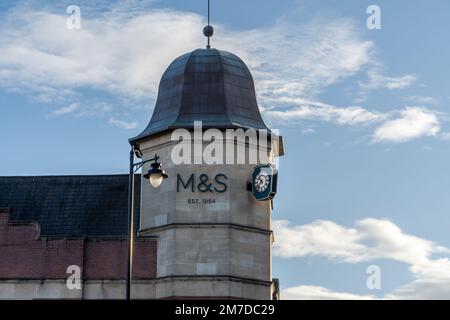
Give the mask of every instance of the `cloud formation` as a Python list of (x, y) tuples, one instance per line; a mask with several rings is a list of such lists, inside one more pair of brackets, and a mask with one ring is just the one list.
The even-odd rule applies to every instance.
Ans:
[[(291, 225), (288, 221), (282, 220), (274, 221), (274, 231), (276, 235), (276, 241), (274, 245), (274, 255), (284, 258), (315, 256), (321, 256), (340, 263), (357, 263), (388, 259), (407, 264), (415, 280), (412, 282), (397, 289), (383, 297), (389, 299), (415, 298), (420, 299), (450, 299), (450, 250), (431, 241), (405, 233), (396, 225), (389, 220), (368, 218), (354, 222), (355, 226), (351, 228), (339, 225), (332, 221), (318, 220), (306, 225)], [(287, 297), (293, 298), (312, 297), (332, 298), (347, 297), (345, 293), (336, 293), (322, 287), (299, 286), (286, 289)], [(350, 300), (357, 297), (347, 296)], [(436, 259), (436, 255), (444, 256)], [(360, 296), (365, 299), (370, 296)]]
[(349, 293), (332, 291), (326, 288), (318, 286), (308, 286), (305, 285), (301, 286), (297, 286), (284, 289), (282, 292), (281, 298), (285, 300), (372, 300), (377, 298), (371, 295), (360, 295)]
[[(69, 30), (66, 26), (67, 15), (32, 9), (23, 9), (12, 11), (4, 18), (1, 29), (0, 82), (1, 86), (14, 86), (43, 91), (49, 88), (78, 88), (87, 86), (129, 96), (150, 98), (155, 96), (159, 80), (164, 70), (176, 56), (204, 45), (204, 40), (201, 34), (202, 27), (205, 23), (204, 17), (192, 13), (169, 10), (148, 9), (139, 13), (130, 14), (124, 4), (112, 4), (111, 13), (90, 17), (83, 16), (81, 30)], [(265, 29), (239, 30), (230, 30), (218, 24), (214, 45), (238, 54), (250, 65), (258, 84), (258, 91), (261, 97), (288, 96), (303, 97), (316, 95), (328, 86), (356, 73), (371, 60), (372, 43), (360, 39), (351, 20), (342, 18), (328, 21), (314, 20), (302, 25), (285, 22), (281, 22)]]
[(400, 116), (395, 119), (389, 120), (385, 122), (375, 130), (373, 137), (373, 142), (392, 142), (396, 143), (403, 142), (425, 136), (436, 136), (439, 132), (441, 128), (438, 114), (432, 111), (423, 108), (413, 107), (409, 107), (400, 112)]
[(106, 91), (114, 95), (123, 95), (129, 98), (150, 98), (155, 96), (159, 79), (164, 69), (179, 53), (187, 51), (200, 44), (201, 38), (194, 31), (201, 30), (202, 20), (198, 15), (166, 10), (155, 10), (132, 17), (120, 13), (97, 17), (93, 19), (83, 18), (82, 30), (69, 30), (66, 26), (67, 16), (50, 13), (45, 11), (27, 10), (17, 10), (9, 13), (2, 22), (0, 32), (0, 86), (22, 90), (30, 90), (37, 94), (56, 94), (61, 90), (81, 90), (87, 87)]
[[(179, 55), (205, 45), (201, 31), (205, 21), (204, 17), (193, 13), (168, 9), (156, 9), (151, 6), (152, 1), (100, 2), (101, 10), (93, 10), (86, 1), (82, 1), (82, 29), (69, 31), (66, 24), (68, 16), (63, 7), (58, 15), (43, 8), (19, 7), (2, 14), (0, 22), (0, 87), (33, 96), (40, 101), (60, 107), (62, 105), (91, 105), (97, 102), (84, 93), (86, 89), (95, 91), (114, 101), (106, 118), (117, 117), (121, 110), (132, 105), (142, 105), (150, 109), (154, 104), (161, 75), (170, 62)], [(318, 97), (331, 86), (367, 72), (368, 82), (359, 86), (364, 90), (385, 89), (391, 90), (409, 87), (417, 81), (417, 76), (410, 74), (394, 77), (383, 74), (381, 64), (376, 58), (373, 42), (363, 39), (351, 18), (337, 18), (323, 19), (315, 17), (303, 23), (281, 20), (268, 27), (245, 30), (233, 30), (217, 24), (213, 46), (236, 53), (249, 65), (254, 76), (260, 105), (267, 120), (276, 124), (284, 124), (302, 120), (324, 121), (342, 125), (373, 125), (381, 123), (373, 135), (373, 142), (403, 142), (423, 136), (434, 136), (439, 130), (438, 115), (431, 112), (415, 112), (408, 109), (401, 111), (401, 119), (392, 119), (391, 115), (396, 112), (383, 113), (360, 106), (337, 106), (321, 102)], [(93, 115), (82, 108), (71, 113), (75, 115)], [(54, 110), (55, 115), (64, 110)]]
[(52, 114), (52, 115), (57, 116), (63, 115), (70, 114), (74, 112), (79, 108), (78, 104), (74, 103), (71, 104), (67, 106), (63, 107), (62, 107), (53, 111)]
[(341, 125), (361, 125), (375, 123), (379, 122), (385, 119), (386, 115), (376, 112), (372, 112), (358, 106), (352, 107), (347, 107), (343, 108), (315, 101), (310, 101), (302, 98), (290, 99), (285, 97), (278, 100), (282, 102), (288, 102), (298, 106), (287, 110), (267, 110), (265, 113), (274, 120), (285, 122), (295, 122), (299, 120), (317, 120), (331, 122)]
[(383, 88), (391, 90), (402, 89), (409, 87), (414, 84), (417, 80), (417, 76), (412, 74), (408, 74), (403, 76), (395, 77), (386, 76), (382, 74), (379, 68), (371, 68), (367, 73), (369, 82), (366, 84), (361, 84), (362, 87), (368, 89), (376, 89)]
[(279, 98), (311, 98), (322, 92), (329, 86), (339, 82), (359, 72), (363, 66), (369, 64), (373, 57), (373, 42), (361, 39), (353, 20), (344, 18), (327, 20), (319, 19), (313, 19), (303, 24), (284, 22), (279, 22), (269, 28), (221, 34), (217, 39), (218, 46), (232, 50), (244, 59), (250, 66), (255, 77), (260, 98), (264, 102), (267, 98), (272, 102)]
[(129, 122), (113, 118), (110, 118), (108, 122), (110, 125), (116, 127), (128, 130), (137, 128), (138, 124), (137, 122)]
[[(300, 121), (310, 120), (330, 122), (340, 125), (349, 125), (353, 126), (360, 125), (377, 125), (372, 135), (372, 142), (377, 143), (383, 142), (392, 143), (398, 143), (405, 142), (424, 137), (436, 136), (441, 131), (441, 123), (438, 113), (428, 109), (419, 107), (407, 107), (402, 110), (396, 110), (389, 112), (384, 112), (371, 111), (358, 106), (350, 107), (339, 107), (315, 101), (311, 101), (299, 98), (298, 99), (280, 98), (281, 102), (287, 102), (297, 106), (284, 110), (269, 109), (264, 112), (274, 122), (278, 124), (285, 123), (296, 123)], [(446, 134), (442, 134), (442, 138), (446, 141)]]
[[(74, 103), (83, 98), (83, 89), (89, 88), (126, 99), (131, 99), (151, 105), (157, 93), (158, 83), (163, 71), (174, 58), (183, 53), (205, 45), (200, 31), (205, 23), (204, 17), (191, 13), (172, 10), (159, 10), (148, 8), (138, 11), (136, 1), (130, 1), (129, 8), (123, 3), (112, 3), (109, 11), (93, 16), (84, 15), (82, 6), (82, 30), (70, 30), (65, 26), (68, 15), (51, 13), (43, 9), (25, 8), (9, 11), (2, 19), (0, 31), (0, 86), (6, 89), (30, 93), (42, 101)], [(262, 104), (277, 107), (273, 102), (282, 97), (287, 98), (312, 97), (322, 92), (329, 86), (357, 73), (371, 58), (372, 43), (360, 39), (351, 20), (342, 18), (327, 21), (312, 20), (304, 24), (281, 22), (266, 28), (247, 30), (230, 30), (218, 24), (213, 45), (238, 54), (247, 62), (252, 70), (257, 85), (259, 98)], [(344, 114), (337, 119), (344, 119)]]

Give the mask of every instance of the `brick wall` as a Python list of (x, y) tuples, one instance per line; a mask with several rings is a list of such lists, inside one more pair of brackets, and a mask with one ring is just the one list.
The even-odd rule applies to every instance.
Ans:
[[(40, 237), (38, 224), (33, 222), (19, 224), (9, 221), (10, 209), (0, 209), (0, 279), (66, 279), (68, 275), (66, 271), (69, 265), (77, 265), (81, 268), (84, 279), (125, 279), (126, 273), (127, 245), (126, 239), (75, 238), (49, 239), (44, 239)], [(152, 239), (138, 239), (135, 243), (134, 251), (133, 278), (150, 279), (156, 277), (156, 241)]]

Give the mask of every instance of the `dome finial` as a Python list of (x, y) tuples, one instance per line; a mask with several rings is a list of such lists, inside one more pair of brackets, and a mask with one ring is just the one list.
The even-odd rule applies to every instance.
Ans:
[(210, 38), (214, 33), (214, 29), (210, 24), (210, 0), (208, 0), (208, 25), (204, 27), (203, 32), (204, 35), (208, 38), (207, 43), (207, 44), (206, 48), (209, 49), (211, 48), (210, 43)]

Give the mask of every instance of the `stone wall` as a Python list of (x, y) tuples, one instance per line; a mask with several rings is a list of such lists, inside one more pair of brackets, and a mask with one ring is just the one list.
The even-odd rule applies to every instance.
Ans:
[[(169, 298), (190, 296), (243, 298), (248, 299), (272, 299), (272, 250), (271, 201), (256, 201), (252, 193), (246, 188), (256, 164), (207, 164), (203, 162), (195, 164), (195, 153), (191, 154), (191, 164), (176, 164), (171, 156), (173, 148), (179, 141), (172, 141), (169, 133), (143, 141), (139, 146), (144, 160), (151, 158), (156, 154), (160, 155), (160, 160), (169, 176), (158, 189), (154, 189), (145, 179), (141, 179), (141, 203), (140, 234), (158, 237), (158, 245), (156, 298)], [(244, 152), (248, 153), (250, 149), (256, 150), (258, 145), (243, 144)], [(273, 162), (275, 155), (271, 148), (265, 150), (268, 155), (268, 161)], [(209, 189), (202, 190), (202, 176), (208, 180)], [(218, 176), (226, 183), (226, 189), (214, 179)], [(229, 145), (236, 147), (236, 141), (223, 141), (224, 146)], [(149, 169), (147, 164), (142, 172)]]

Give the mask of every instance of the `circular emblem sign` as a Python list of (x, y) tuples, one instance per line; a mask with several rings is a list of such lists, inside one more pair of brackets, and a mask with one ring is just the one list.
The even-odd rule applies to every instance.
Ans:
[(252, 177), (252, 188), (253, 194), (256, 200), (260, 201), (269, 200), (274, 198), (276, 193), (277, 177), (277, 172), (275, 168), (270, 164), (265, 164), (256, 166), (253, 172)]

